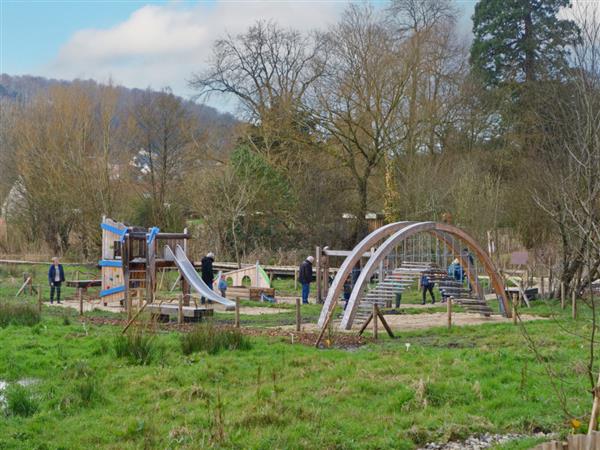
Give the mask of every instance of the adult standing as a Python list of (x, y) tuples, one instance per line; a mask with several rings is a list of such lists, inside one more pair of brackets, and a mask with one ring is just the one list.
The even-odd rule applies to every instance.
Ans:
[(314, 261), (314, 256), (308, 256), (305, 261), (303, 261), (299, 268), (299, 275), (298, 279), (302, 286), (302, 304), (308, 304), (308, 298), (310, 290), (310, 284), (312, 281), (312, 264)]
[[(201, 263), (201, 277), (205, 284), (212, 290), (214, 281), (213, 269), (214, 257), (214, 253), (209, 252), (206, 256), (202, 258)], [(205, 304), (205, 299), (203, 296), (201, 299), (201, 304)]]
[(429, 274), (423, 273), (420, 280), (421, 287), (422, 293), (422, 305), (426, 305), (426, 296), (427, 292), (429, 292), (432, 300), (432, 304), (435, 304), (435, 298), (433, 290), (435, 283), (430, 280)]
[(57, 257), (52, 257), (52, 264), (49, 269), (48, 274), (48, 279), (50, 287), (50, 303), (52, 304), (56, 293), (57, 303), (60, 305), (61, 285), (65, 280), (64, 270)]

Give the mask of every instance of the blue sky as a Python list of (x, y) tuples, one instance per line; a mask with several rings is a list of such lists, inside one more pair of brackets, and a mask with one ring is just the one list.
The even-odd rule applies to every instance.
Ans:
[[(283, 25), (305, 30), (325, 27), (335, 22), (346, 5), (345, 1), (306, 0), (288, 1), (228, 1), (222, 0), (188, 1), (180, 0), (149, 2), (123, 0), (37, 1), (0, 0), (0, 72), (12, 75), (29, 74), (65, 79), (92, 78), (102, 82), (110, 80), (129, 87), (152, 88), (158, 89), (169, 86), (177, 93), (185, 97), (192, 95), (186, 83), (190, 76), (206, 67), (213, 41), (227, 32), (234, 34), (241, 32), (258, 19), (274, 19)], [(468, 35), (470, 25), (469, 19), (475, 0), (463, 0), (456, 3), (462, 10), (461, 31)], [(216, 102), (221, 109), (230, 109), (227, 105)]]

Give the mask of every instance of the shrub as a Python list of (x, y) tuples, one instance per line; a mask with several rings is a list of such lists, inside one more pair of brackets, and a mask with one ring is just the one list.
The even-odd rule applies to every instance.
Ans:
[(163, 350), (158, 344), (154, 335), (149, 334), (141, 330), (135, 330), (127, 334), (118, 334), (114, 340), (114, 348), (117, 357), (129, 359), (133, 364), (145, 365), (149, 364), (158, 357), (160, 357)]
[(37, 403), (28, 389), (18, 384), (12, 384), (5, 390), (5, 396), (7, 412), (13, 415), (27, 417), (33, 415), (38, 409)]
[(232, 329), (221, 329), (215, 326), (211, 323), (205, 323), (195, 327), (191, 332), (181, 335), (181, 344), (182, 352), (187, 355), (200, 351), (205, 351), (210, 354), (215, 354), (223, 350), (247, 350), (251, 348), (251, 341), (238, 330)]
[(40, 322), (41, 317), (39, 311), (34, 306), (26, 303), (0, 302), (0, 327), (5, 327), (11, 324), (17, 325), (32, 326)]

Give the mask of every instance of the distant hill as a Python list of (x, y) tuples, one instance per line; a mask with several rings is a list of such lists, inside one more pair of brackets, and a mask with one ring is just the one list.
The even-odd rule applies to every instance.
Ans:
[[(0, 74), (0, 100), (17, 101), (26, 102), (38, 94), (54, 86), (60, 85), (65, 86), (75, 83), (82, 85), (89, 85), (91, 89), (102, 85), (93, 80), (80, 80), (70, 81), (51, 79), (35, 76), (26, 75), (18, 76), (13, 76), (6, 74)], [(184, 99), (184, 102), (191, 112), (199, 118), (201, 122), (227, 128), (235, 126), (238, 122), (234, 116), (228, 113), (222, 113), (212, 107), (200, 104)], [(122, 106), (135, 103), (136, 99), (147, 91), (135, 88), (128, 88), (121, 86), (117, 86), (121, 94), (120, 99)]]

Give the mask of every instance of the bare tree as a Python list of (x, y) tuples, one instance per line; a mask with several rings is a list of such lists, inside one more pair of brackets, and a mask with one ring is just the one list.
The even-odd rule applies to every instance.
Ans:
[(140, 171), (140, 177), (143, 182), (141, 192), (142, 198), (149, 198), (149, 215), (146, 219), (151, 223), (164, 227), (173, 226), (170, 210), (177, 205), (176, 197), (186, 166), (186, 154), (192, 144), (192, 119), (180, 98), (173, 95), (170, 90), (164, 89), (158, 95), (149, 91), (145, 93), (140, 103), (134, 106), (132, 113), (133, 121), (132, 140), (131, 144), (135, 153), (135, 163)]
[[(590, 320), (585, 332), (573, 333), (588, 349), (583, 355), (586, 360), (585, 383), (594, 395), (596, 402), (600, 401), (597, 348), (598, 306), (592, 283), (599, 276), (600, 258), (600, 19), (590, 6), (579, 9), (577, 21), (581, 30), (581, 39), (574, 48), (570, 79), (565, 84), (545, 86), (549, 91), (547, 99), (538, 110), (538, 119), (543, 126), (541, 131), (543, 152), (538, 152), (539, 167), (546, 171), (534, 194), (535, 200), (554, 222), (561, 240), (562, 254), (561, 280), (573, 294), (581, 297), (579, 303), (588, 306), (589, 312), (580, 320)], [(590, 430), (597, 427), (598, 409), (594, 408), (595, 414), (590, 421)], [(555, 377), (552, 381), (560, 393), (562, 386), (560, 377)], [(563, 393), (563, 408), (569, 413), (567, 398)]]
[(333, 154), (349, 172), (356, 186), (357, 202), (356, 212), (357, 220), (356, 238), (360, 238), (366, 231), (365, 215), (369, 206), (369, 182), (386, 155), (392, 153), (404, 138), (404, 130), (400, 118), (411, 68), (402, 57), (402, 43), (398, 42), (377, 16), (372, 7), (352, 5), (345, 12), (340, 22), (327, 34), (328, 54), (327, 69), (314, 85), (312, 111)]
[(259, 21), (248, 29), (246, 33), (217, 40), (214, 45), (211, 67), (207, 72), (193, 75), (190, 85), (199, 91), (198, 97), (205, 97), (215, 93), (231, 95), (237, 100), (245, 118), (256, 127), (249, 131), (258, 134), (258, 139), (248, 136), (257, 151), (264, 153), (268, 159), (280, 162), (294, 156), (294, 144), (299, 140), (303, 142), (306, 138), (303, 129), (306, 125), (300, 110), (308, 89), (321, 75), (324, 69), (324, 60), (321, 56), (324, 50), (323, 41), (316, 35), (304, 35), (294, 29), (284, 29), (273, 22)]

